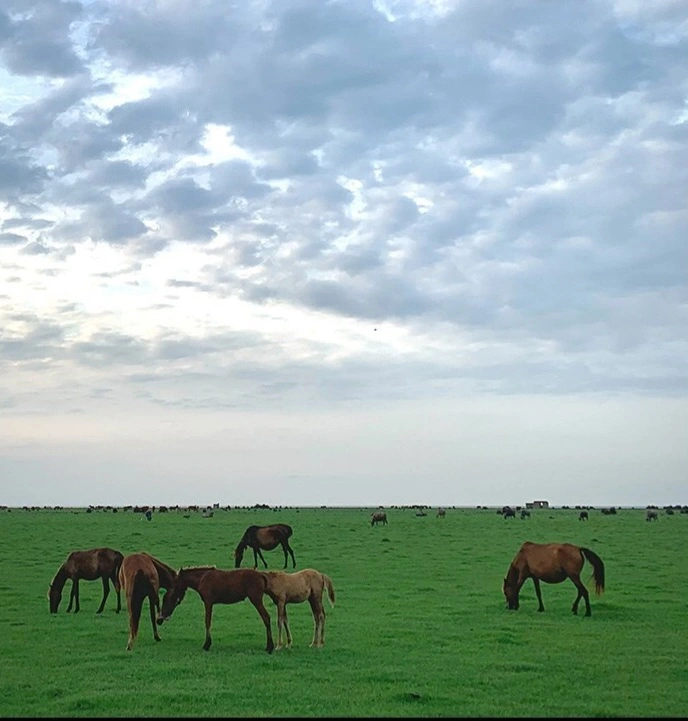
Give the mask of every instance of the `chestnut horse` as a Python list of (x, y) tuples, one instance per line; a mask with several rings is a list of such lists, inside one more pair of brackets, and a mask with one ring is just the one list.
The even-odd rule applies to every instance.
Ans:
[(266, 526), (249, 526), (244, 533), (234, 552), (235, 568), (240, 568), (245, 549), (251, 546), (254, 557), (254, 569), (257, 568), (259, 556), (266, 569), (267, 565), (260, 549), (271, 551), (281, 544), (284, 555), (284, 564), (283, 568), (287, 568), (288, 554), (291, 555), (293, 569), (296, 567), (294, 553), (288, 541), (293, 532), (291, 526), (284, 524), (275, 524)]
[(119, 581), (125, 593), (129, 615), (129, 635), (126, 650), (131, 651), (139, 629), (139, 624), (144, 600), (148, 597), (154, 640), (161, 641), (156, 624), (156, 612), (160, 609), (159, 588), (171, 589), (176, 576), (175, 570), (158, 559), (145, 552), (141, 552), (125, 556), (119, 570)]
[(172, 587), (163, 597), (162, 607), (157, 618), (158, 626), (169, 619), (177, 606), (183, 599), (188, 587), (196, 590), (205, 605), (205, 620), (206, 636), (203, 649), (208, 651), (212, 643), (210, 631), (214, 604), (233, 604), (248, 599), (257, 610), (265, 626), (267, 638), (266, 652), (272, 653), (274, 645), (269, 614), (263, 603), (263, 596), (266, 591), (268, 582), (265, 573), (251, 569), (225, 570), (218, 569), (214, 566), (201, 566), (180, 569)]
[(603, 562), (597, 554), (587, 548), (565, 543), (538, 544), (526, 541), (522, 545), (511, 563), (503, 583), (503, 590), (509, 610), (519, 610), (519, 591), (528, 578), (532, 578), (539, 604), (538, 611), (544, 612), (540, 587), (541, 580), (547, 583), (560, 583), (569, 577), (579, 591), (572, 607), (572, 613), (577, 614), (579, 599), (584, 598), (586, 606), (586, 616), (591, 616), (591, 611), (588, 591), (580, 579), (580, 574), (586, 558), (592, 565), (595, 590), (598, 595), (604, 591), (605, 581), (605, 571)]
[(121, 606), (120, 584), (118, 578), (118, 571), (124, 555), (116, 549), (103, 547), (79, 551), (72, 551), (58, 570), (50, 584), (48, 593), (50, 613), (57, 613), (61, 599), (63, 587), (68, 579), (72, 580), (70, 599), (67, 612), (71, 611), (74, 603), (74, 613), (78, 613), (80, 609), (79, 596), (79, 580), (93, 581), (101, 578), (103, 587), (103, 598), (96, 613), (100, 614), (103, 610), (110, 591), (109, 583), (112, 582), (117, 598), (116, 614), (120, 612)]
[(328, 599), (333, 608), (335, 601), (335, 592), (330, 578), (325, 574), (313, 569), (305, 569), (294, 573), (288, 573), (281, 571), (267, 571), (263, 572), (268, 578), (267, 594), (277, 606), (278, 642), (276, 648), (280, 649), (282, 645), (282, 633), (284, 628), (286, 635), (286, 649), (292, 646), (292, 636), (290, 631), (286, 609), (286, 603), (300, 603), (308, 600), (312, 611), (314, 622), (314, 634), (310, 647), (324, 647), (324, 631), (326, 615), (322, 601), (323, 592), (327, 589)]

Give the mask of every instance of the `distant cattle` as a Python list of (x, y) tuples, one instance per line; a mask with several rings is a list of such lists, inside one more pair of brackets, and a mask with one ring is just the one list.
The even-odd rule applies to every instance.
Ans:
[(446, 509), (442, 507), (439, 507), (437, 511), (437, 517), (441, 518), (445, 518), (446, 514)]
[(588, 513), (588, 512), (584, 510), (579, 513), (579, 520), (589, 520)]
[(531, 517), (531, 514), (530, 510), (522, 509), (521, 512), (520, 516), (522, 520), (526, 519)]
[(646, 521), (657, 521), (658, 519), (658, 515), (657, 511), (651, 510), (647, 510), (646, 515)]
[(516, 516), (515, 510), (507, 506), (502, 509), (502, 514), (504, 518), (515, 518)]

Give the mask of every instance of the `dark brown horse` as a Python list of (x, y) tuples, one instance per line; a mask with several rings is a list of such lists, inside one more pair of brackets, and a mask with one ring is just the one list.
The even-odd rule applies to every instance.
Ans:
[(579, 514), (579, 520), (589, 520), (589, 518), (587, 510), (581, 510)]
[(272, 653), (274, 646), (270, 616), (263, 603), (263, 596), (268, 586), (268, 579), (264, 573), (251, 569), (225, 570), (217, 569), (213, 566), (196, 567), (180, 569), (173, 586), (163, 597), (162, 607), (156, 622), (160, 625), (171, 617), (174, 610), (184, 598), (187, 588), (193, 588), (200, 595), (205, 607), (205, 620), (206, 636), (203, 649), (208, 651), (212, 643), (210, 631), (214, 604), (235, 604), (248, 598), (257, 610), (266, 628), (267, 640), (266, 652)]
[(287, 568), (288, 554), (291, 555), (293, 569), (296, 567), (294, 553), (288, 541), (293, 532), (291, 526), (284, 524), (275, 524), (266, 526), (249, 526), (244, 533), (234, 552), (235, 568), (240, 568), (246, 547), (252, 548), (254, 557), (254, 569), (257, 568), (259, 556), (266, 569), (267, 564), (260, 550), (273, 550), (280, 544), (284, 553), (284, 564), (283, 568)]
[(286, 638), (286, 649), (292, 646), (292, 638), (287, 616), (286, 605), (290, 603), (300, 603), (307, 600), (311, 608), (314, 622), (314, 632), (311, 647), (324, 647), (324, 631), (326, 616), (322, 599), (325, 589), (331, 606), (335, 604), (335, 592), (331, 579), (325, 574), (314, 569), (306, 569), (293, 573), (287, 573), (283, 571), (268, 571), (264, 572), (268, 579), (267, 594), (277, 606), (277, 615), (278, 637), (277, 650), (282, 647), (282, 637), (284, 629)]
[(378, 511), (371, 514), (371, 526), (381, 523), (384, 525), (388, 524), (386, 513), (382, 511)]
[(528, 578), (532, 578), (539, 604), (538, 611), (544, 611), (540, 587), (541, 580), (547, 583), (560, 583), (569, 577), (579, 591), (572, 607), (572, 612), (577, 615), (578, 605), (581, 598), (585, 599), (587, 617), (591, 615), (591, 611), (588, 591), (580, 579), (580, 574), (586, 558), (592, 565), (595, 590), (598, 595), (604, 591), (605, 579), (605, 571), (603, 562), (599, 556), (589, 549), (565, 543), (540, 544), (525, 541), (512, 561), (503, 584), (503, 590), (509, 610), (518, 610), (520, 589)]
[(72, 580), (70, 599), (67, 612), (71, 611), (74, 603), (74, 613), (78, 613), (80, 609), (79, 596), (79, 580), (93, 581), (101, 578), (103, 587), (103, 598), (96, 613), (100, 614), (103, 610), (110, 591), (109, 583), (112, 582), (117, 598), (116, 612), (120, 613), (121, 605), (120, 584), (118, 578), (118, 571), (124, 555), (116, 549), (103, 547), (79, 551), (72, 551), (58, 570), (49, 587), (48, 593), (50, 613), (57, 613), (61, 600), (63, 587), (68, 579)]
[(126, 648), (130, 651), (138, 634), (140, 618), (144, 601), (148, 597), (154, 640), (161, 641), (156, 624), (156, 612), (160, 610), (159, 588), (171, 589), (176, 577), (176, 571), (172, 568), (158, 559), (144, 552), (125, 555), (119, 570), (119, 581), (125, 593), (129, 615), (129, 635)]

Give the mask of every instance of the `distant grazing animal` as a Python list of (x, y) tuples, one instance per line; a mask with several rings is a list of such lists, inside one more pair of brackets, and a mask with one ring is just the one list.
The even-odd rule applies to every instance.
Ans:
[(381, 523), (384, 525), (388, 524), (386, 513), (382, 511), (378, 511), (371, 514), (371, 526)]
[(156, 641), (161, 641), (156, 624), (156, 612), (160, 610), (159, 588), (171, 589), (176, 576), (175, 570), (158, 559), (144, 552), (125, 555), (119, 570), (119, 579), (121, 586), (124, 590), (129, 614), (129, 635), (126, 650), (131, 651), (138, 633), (143, 603), (147, 597), (149, 601), (150, 614), (154, 637)]
[(592, 565), (595, 590), (598, 595), (604, 591), (605, 577), (604, 564), (600, 557), (589, 549), (566, 543), (557, 543), (541, 544), (524, 542), (511, 563), (503, 583), (503, 590), (509, 610), (519, 610), (519, 591), (528, 578), (532, 578), (539, 604), (538, 611), (544, 611), (540, 587), (541, 580), (547, 583), (560, 583), (569, 577), (579, 591), (572, 607), (572, 612), (576, 615), (580, 598), (584, 599), (586, 606), (586, 616), (591, 616), (591, 611), (588, 591), (579, 577), (586, 558)]
[(658, 515), (657, 511), (651, 510), (647, 510), (646, 515), (646, 521), (657, 521), (658, 519)]
[(446, 509), (442, 507), (439, 507), (437, 513), (437, 517), (441, 518), (445, 518), (446, 516)]
[(245, 549), (251, 546), (254, 557), (254, 569), (257, 568), (259, 556), (266, 569), (267, 565), (260, 549), (271, 551), (281, 544), (284, 554), (284, 564), (283, 568), (287, 568), (288, 554), (292, 557), (292, 568), (296, 567), (294, 553), (289, 543), (289, 539), (293, 532), (291, 526), (284, 524), (272, 524), (274, 525), (260, 526), (252, 525), (246, 529), (234, 552), (235, 568), (240, 568)]
[(515, 518), (516, 516), (515, 510), (509, 507), (504, 507), (502, 511), (502, 514), (505, 519), (508, 518)]
[(272, 653), (274, 646), (270, 616), (263, 603), (263, 595), (267, 592), (268, 580), (266, 573), (252, 569), (222, 570), (210, 565), (180, 569), (175, 580), (173, 587), (165, 594), (157, 621), (159, 626), (171, 617), (175, 609), (184, 598), (187, 588), (193, 588), (200, 595), (205, 607), (205, 620), (206, 636), (203, 649), (207, 651), (211, 648), (212, 640), (210, 632), (214, 604), (233, 604), (248, 599), (254, 605), (262, 619), (266, 629), (267, 640), (266, 651)]
[(526, 519), (531, 517), (531, 514), (530, 510), (522, 509), (521, 512), (520, 516), (522, 520)]
[(579, 521), (582, 520), (589, 520), (588, 513), (586, 510), (582, 510), (584, 511), (580, 511), (579, 516)]
[(78, 613), (80, 609), (79, 596), (79, 580), (91, 581), (101, 578), (103, 587), (103, 598), (96, 613), (100, 614), (103, 610), (110, 591), (109, 583), (112, 582), (117, 598), (116, 614), (120, 612), (121, 606), (120, 584), (118, 578), (118, 571), (124, 555), (118, 550), (105, 547), (87, 550), (72, 551), (58, 570), (49, 587), (48, 593), (50, 613), (57, 613), (61, 600), (62, 590), (67, 580), (72, 579), (70, 598), (67, 612), (71, 611), (74, 602), (74, 613)]
[(330, 605), (334, 608), (335, 596), (333, 585), (329, 576), (314, 569), (305, 569), (294, 573), (287, 573), (283, 571), (265, 571), (264, 573), (268, 578), (267, 594), (277, 606), (277, 612), (278, 640), (276, 648), (279, 649), (283, 646), (282, 642), (283, 628), (286, 634), (286, 649), (292, 646), (292, 637), (289, 626), (286, 608), (286, 604), (308, 601), (312, 611), (314, 623), (314, 633), (310, 647), (324, 647), (324, 632), (326, 616), (322, 600), (323, 593), (326, 589)]

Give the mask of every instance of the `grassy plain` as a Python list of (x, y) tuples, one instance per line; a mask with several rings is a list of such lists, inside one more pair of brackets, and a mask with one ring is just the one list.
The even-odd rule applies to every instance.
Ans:
[[(685, 716), (688, 705), (687, 515), (661, 516), (658, 522), (646, 523), (643, 510), (622, 510), (614, 517), (592, 511), (586, 524), (574, 510), (533, 510), (530, 520), (503, 519), (492, 510), (449, 508), (446, 518), (416, 517), (413, 509), (387, 509), (389, 525), (370, 527), (370, 509), (287, 508), (280, 511), (239, 509), (215, 511), (213, 519), (180, 513), (156, 514), (150, 522), (130, 512), (88, 514), (81, 509), (0, 512), (0, 660), (0, 715), (7, 717), (290, 717)], [(70, 550), (111, 545), (126, 554), (144, 549), (173, 566), (209, 564), (231, 569), (231, 552), (248, 524), (291, 523), (297, 568), (315, 567), (331, 576), (338, 596), (334, 610), (326, 603), (325, 649), (311, 649), (312, 617), (307, 603), (288, 607), (294, 648), (266, 654), (264, 626), (250, 603), (215, 607), (212, 650), (203, 652), (204, 626), (201, 598), (191, 589), (171, 620), (161, 628), (162, 643), (154, 643), (146, 606), (133, 652), (125, 651), (128, 631), (126, 608), (117, 616), (113, 592), (101, 617), (95, 614), (102, 592), (100, 582), (81, 582), (81, 613), (67, 615), (68, 581), (58, 615), (50, 615), (46, 595), (49, 582)], [(591, 547), (606, 562), (607, 590), (600, 598), (591, 593), (592, 618), (570, 614), (576, 590), (570, 582), (542, 586), (546, 613), (539, 614), (531, 580), (523, 587), (520, 611), (507, 612), (501, 590), (502, 577), (523, 540), (570, 542)], [(280, 548), (265, 555), (270, 568), (282, 568), (283, 556)], [(582, 576), (589, 589), (591, 568), (587, 562)], [(276, 638), (275, 608), (266, 597)]]

